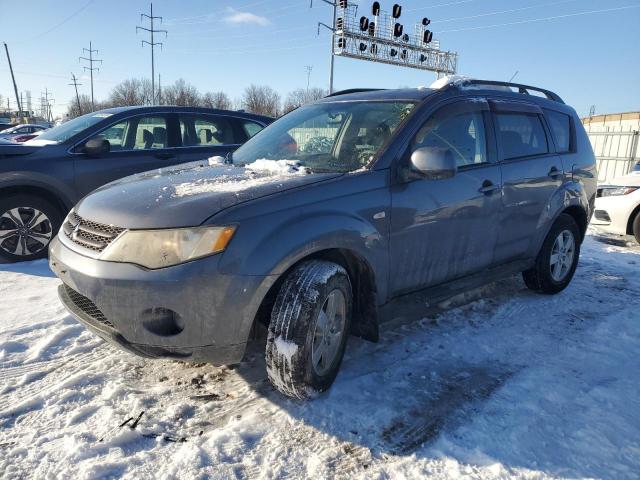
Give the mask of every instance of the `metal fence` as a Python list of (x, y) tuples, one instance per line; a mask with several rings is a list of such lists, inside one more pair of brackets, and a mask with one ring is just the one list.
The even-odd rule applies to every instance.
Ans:
[(640, 132), (636, 131), (629, 131), (623, 132), (617, 131), (607, 131), (595, 132), (587, 132), (597, 159), (598, 175), (598, 181), (603, 182), (629, 173), (640, 159)]

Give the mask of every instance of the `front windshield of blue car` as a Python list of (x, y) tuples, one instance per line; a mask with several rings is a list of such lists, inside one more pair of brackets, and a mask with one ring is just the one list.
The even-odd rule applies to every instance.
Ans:
[(57, 143), (63, 142), (86, 129), (111, 116), (113, 114), (102, 111), (104, 112), (93, 112), (68, 121), (58, 126), (46, 131), (37, 137), (38, 142), (44, 140)]
[(245, 165), (261, 160), (290, 160), (298, 162), (312, 171), (321, 172), (349, 172), (365, 167), (375, 159), (400, 124), (412, 110), (416, 104), (403, 101), (337, 101), (318, 103), (302, 107), (286, 115), (262, 131), (233, 153), (231, 161), (236, 165)]

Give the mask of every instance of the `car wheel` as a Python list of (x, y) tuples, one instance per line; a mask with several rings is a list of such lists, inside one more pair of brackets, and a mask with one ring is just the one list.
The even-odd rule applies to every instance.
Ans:
[(578, 227), (574, 219), (569, 215), (561, 213), (548, 234), (536, 259), (534, 267), (524, 272), (523, 277), (525, 284), (532, 290), (550, 294), (558, 293), (567, 287), (573, 277), (578, 263), (580, 251), (580, 235)]
[(337, 375), (344, 353), (349, 330), (352, 311), (352, 290), (347, 272), (340, 265), (327, 261), (314, 260), (301, 263), (285, 279), (278, 294), (272, 311), (266, 346), (266, 363), (268, 377), (275, 388), (286, 395), (301, 399), (308, 399), (329, 388)]
[(633, 234), (638, 244), (639, 243), (640, 245), (640, 213), (639, 211), (634, 220), (632, 227)]
[(36, 196), (24, 195), (13, 195), (0, 200), (0, 259), (11, 262), (32, 260), (47, 257), (48, 245), (60, 227), (62, 219), (60, 212), (47, 201)]

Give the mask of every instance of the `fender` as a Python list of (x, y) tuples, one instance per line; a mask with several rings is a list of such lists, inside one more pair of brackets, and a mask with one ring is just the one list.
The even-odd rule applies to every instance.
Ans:
[[(388, 247), (386, 235), (386, 227), (381, 231), (363, 218), (336, 211), (319, 213), (289, 218), (284, 217), (282, 222), (275, 224), (271, 222), (268, 229), (261, 228), (259, 233), (252, 226), (248, 226), (246, 234), (242, 234), (242, 226), (240, 226), (237, 237), (231, 243), (232, 248), (226, 251), (220, 265), (221, 272), (245, 275), (263, 275), (271, 277), (273, 283), (294, 264), (307, 257), (327, 249), (342, 249), (352, 252), (367, 262), (375, 276), (378, 298), (378, 303), (385, 303), (387, 290), (387, 263)], [(264, 236), (259, 235), (263, 230)]]
[(577, 207), (584, 211), (588, 222), (590, 214), (590, 202), (587, 193), (582, 183), (569, 177), (556, 191), (549, 200), (542, 213), (538, 221), (536, 231), (537, 233), (528, 256), (532, 258), (536, 258), (541, 247), (552, 226), (562, 212), (571, 207)]
[[(75, 193), (72, 187), (50, 176), (36, 172), (12, 171), (13, 172), (0, 173), (0, 196), (2, 195), (2, 191), (7, 188), (24, 187), (33, 187), (41, 189), (58, 199), (63, 206), (69, 211), (74, 205)], [(66, 210), (63, 214), (67, 214)]]

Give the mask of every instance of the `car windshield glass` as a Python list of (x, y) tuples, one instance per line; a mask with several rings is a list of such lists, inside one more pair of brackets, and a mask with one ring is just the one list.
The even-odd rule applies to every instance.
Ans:
[(40, 140), (46, 140), (59, 143), (65, 141), (80, 132), (111, 116), (111, 113), (99, 112), (93, 112), (68, 121), (43, 133), (37, 137)]
[(349, 172), (367, 166), (377, 155), (398, 126), (411, 111), (416, 104), (405, 102), (336, 101), (329, 103), (320, 103), (302, 107), (288, 114), (259, 133), (232, 154), (232, 162), (237, 165), (245, 165), (262, 159), (271, 160), (293, 160), (315, 172)]

